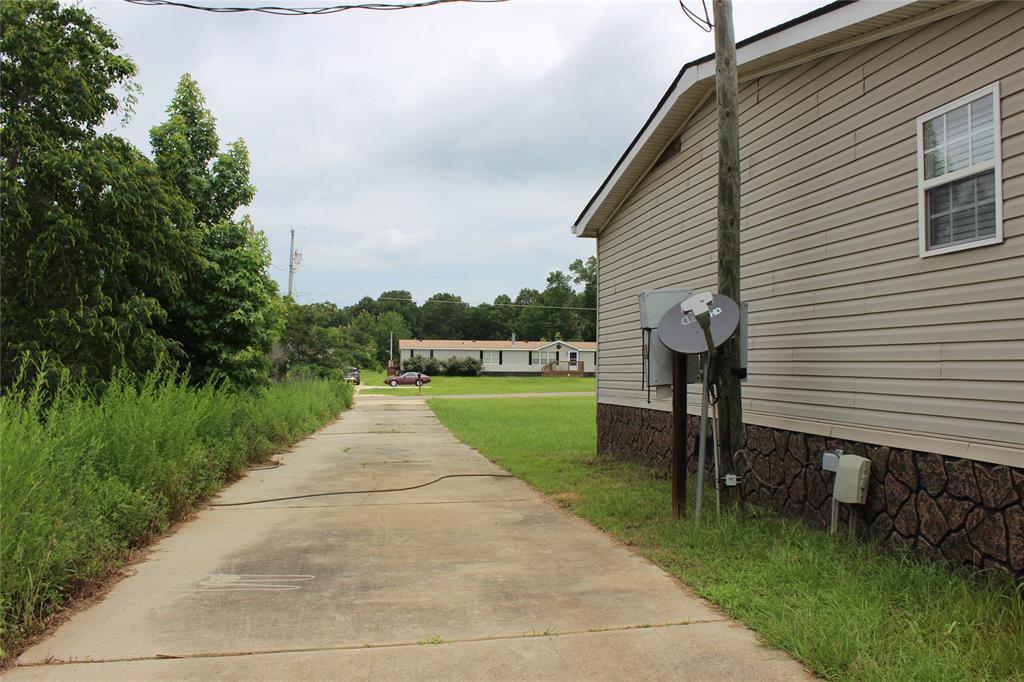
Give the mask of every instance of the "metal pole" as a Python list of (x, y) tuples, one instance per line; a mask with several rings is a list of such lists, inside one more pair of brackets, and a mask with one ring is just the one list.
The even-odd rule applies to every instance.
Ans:
[(695, 513), (694, 517), (695, 523), (699, 524), (701, 520), (703, 497), (704, 473), (706, 449), (707, 418), (709, 398), (708, 393), (710, 361), (711, 352), (709, 349), (703, 373), (702, 396), (698, 452), (696, 489), (695, 494)]
[(672, 490), (672, 512), (674, 520), (685, 516), (687, 477), (687, 432), (688, 428), (686, 368), (687, 356), (679, 353), (673, 353), (672, 421), (672, 457), (671, 468)]
[(389, 334), (389, 367), (394, 367), (393, 356), (393, 330)]
[[(718, 292), (741, 304), (740, 285), (740, 141), (739, 137), (737, 67), (731, 0), (713, 0), (716, 73), (716, 95), (719, 131), (718, 197), (718, 272)], [(739, 375), (739, 344), (737, 334), (720, 347), (718, 362), (720, 369), (718, 373), (722, 399), (720, 410), (723, 423), (720, 427), (723, 473), (733, 473), (732, 460), (735, 452), (744, 447), (744, 432), (741, 405), (741, 391)], [(727, 503), (741, 501), (737, 488), (726, 488), (725, 497)]]
[(294, 299), (295, 269), (295, 230), (293, 227), (290, 231), (291, 236), (290, 249), (288, 283), (288, 296)]

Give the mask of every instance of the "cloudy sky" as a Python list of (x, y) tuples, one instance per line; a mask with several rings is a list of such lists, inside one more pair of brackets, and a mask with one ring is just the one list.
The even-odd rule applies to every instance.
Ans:
[[(82, 4), (118, 35), (123, 50), (136, 61), (143, 93), (130, 123), (110, 127), (148, 153), (148, 128), (162, 120), (179, 76), (188, 71), (199, 83), (218, 122), (222, 143), (242, 137), (249, 146), (257, 196), (247, 211), (270, 239), (274, 276), (286, 290), (289, 228), (296, 228), (297, 249), (305, 255), (296, 286), (300, 302), (331, 300), (342, 306), (389, 289), (407, 289), (420, 301), (437, 292), (452, 292), (475, 304), (527, 287), (543, 288), (547, 272), (594, 253), (593, 241), (573, 238), (568, 230), (685, 62), (712, 52), (712, 38), (687, 20), (676, 1), (459, 3), (397, 12), (353, 11), (320, 17), (284, 17), (250, 14), (216, 14), (176, 8), (135, 6), (116, 0), (85, 0)], [(823, 0), (797, 1), (735, 0), (736, 35), (739, 40), (827, 3)], [(237, 0), (235, 6), (286, 3)]]

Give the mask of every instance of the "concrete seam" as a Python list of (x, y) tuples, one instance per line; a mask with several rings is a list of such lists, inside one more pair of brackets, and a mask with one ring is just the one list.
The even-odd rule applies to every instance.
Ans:
[(206, 652), (178, 655), (174, 654), (81, 660), (48, 660), (36, 663), (16, 664), (13, 668), (25, 668), (87, 664), (115, 663), (141, 661), (218, 658), (297, 653), (309, 653), (335, 651), (357, 651), (369, 649), (438, 646), (444, 644), (452, 644), (575, 636), (613, 632), (665, 628), (730, 622), (731, 618), (724, 618), (717, 619), (703, 619), (687, 620), (657, 624), (646, 624), (585, 629), (568, 631), (530, 632), (521, 634), (472, 637), (444, 641), (437, 644), (410, 641), (386, 643), (371, 643), (317, 647), (304, 647), (232, 652)]

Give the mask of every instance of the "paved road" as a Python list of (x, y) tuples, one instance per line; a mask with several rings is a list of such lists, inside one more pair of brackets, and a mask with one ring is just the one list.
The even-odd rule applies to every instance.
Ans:
[[(447, 394), (431, 395), (425, 392), (422, 396), (412, 393), (396, 393), (392, 396), (388, 393), (389, 397), (415, 397), (443, 399), (486, 399), (564, 397), (595, 397), (595, 391), (566, 391), (564, 392), (529, 392), (507, 393), (469, 394)], [(367, 397), (385, 394), (363, 394)], [(402, 389), (394, 389), (398, 392)]]
[[(483, 680), (562, 679), (788, 680), (808, 678), (797, 662), (758, 645), (754, 636), (678, 586), (667, 574), (583, 522), (560, 511), (516, 478), (454, 478), (411, 491), (307, 498), (207, 510), (156, 545), (150, 555), (99, 604), (74, 616), (51, 637), (26, 652), (6, 680), (225, 679)], [(365, 490), (416, 485), (447, 474), (503, 472), (444, 430), (419, 398), (365, 397), (347, 414), (282, 457), (283, 467), (254, 472), (225, 491), (218, 501), (227, 503), (339, 490)]]
[(440, 395), (432, 396), (424, 396), (439, 399), (491, 399), (514, 398), (535, 398), (558, 397), (594, 397), (596, 393), (592, 392), (551, 392), (545, 393), (532, 392), (493, 394), (479, 394), (475, 395), (467, 394)]

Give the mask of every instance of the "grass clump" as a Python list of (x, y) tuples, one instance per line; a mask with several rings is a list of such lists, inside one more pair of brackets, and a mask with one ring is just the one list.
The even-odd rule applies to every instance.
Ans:
[(903, 554), (886, 554), (867, 544), (831, 536), (767, 512), (754, 510), (744, 517), (706, 513), (703, 526), (670, 518), (670, 482), (645, 467), (596, 457), (595, 406), (592, 398), (546, 398), (528, 400), (428, 401), (442, 422), (466, 443), (581, 516), (630, 545), (756, 631), (770, 644), (786, 650), (827, 680), (1024, 680), (1024, 595), (1008, 580), (984, 580)]
[(277, 384), (265, 390), (240, 392), (215, 384), (195, 389), (182, 378), (155, 372), (139, 382), (126, 375), (114, 379), (99, 399), (90, 398), (82, 385), (65, 380), (53, 391), (41, 385), (16, 388), (0, 396), (0, 520), (0, 661), (81, 588), (115, 568), (127, 555), (184, 516), (248, 465), (316, 430), (352, 403), (352, 386), (343, 383), (315, 380)]
[[(431, 381), (422, 387), (422, 394), (427, 396), (444, 395), (471, 395), (517, 393), (586, 392), (592, 392), (596, 389), (594, 377), (488, 376), (468, 377), (444, 376), (431, 376)], [(420, 395), (416, 386), (400, 386), (393, 388), (384, 386), (385, 376), (383, 372), (374, 372), (366, 371), (362, 373), (363, 388), (360, 393), (370, 395)]]

